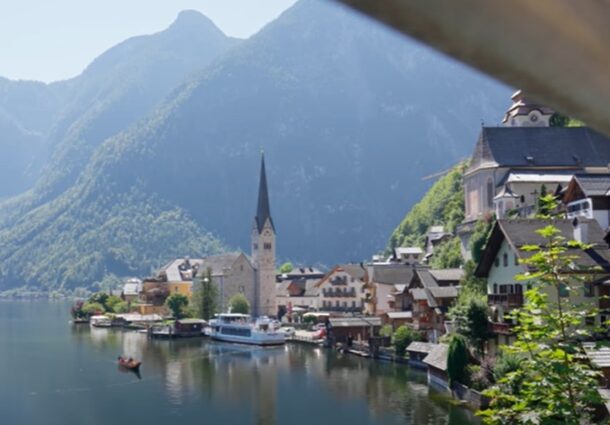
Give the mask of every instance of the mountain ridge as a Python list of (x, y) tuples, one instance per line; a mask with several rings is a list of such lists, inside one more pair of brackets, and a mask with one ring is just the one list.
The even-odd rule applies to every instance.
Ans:
[[(278, 254), (281, 259), (312, 263), (362, 260), (386, 244), (386, 237), (407, 208), (425, 189), (419, 178), (455, 162), (469, 151), (481, 118), (492, 121), (509, 97), (509, 90), (413, 42), (331, 4), (302, 0), (250, 39), (241, 42), (189, 78), (152, 112), (97, 144), (70, 185), (34, 207), (21, 210), (0, 232), (0, 263), (6, 264), (0, 282), (5, 288), (12, 284), (73, 288), (77, 269), (82, 280), (99, 281), (105, 273), (144, 272), (173, 256), (217, 251), (229, 246), (249, 251), (249, 237), (255, 210), (260, 148), (265, 150), (272, 215), (278, 232)], [(125, 238), (113, 242), (112, 226), (148, 236), (132, 241)], [(35, 252), (43, 256), (46, 245), (54, 260), (37, 266), (28, 256)], [(77, 261), (60, 253), (76, 250), (90, 262)], [(92, 238), (98, 228), (104, 229), (96, 243), (81, 240), (81, 234)], [(60, 271), (54, 276), (45, 273), (50, 265)], [(25, 279), (18, 276), (25, 266), (29, 271)], [(182, 243), (194, 252), (177, 249)], [(137, 255), (139, 249), (148, 257)]]

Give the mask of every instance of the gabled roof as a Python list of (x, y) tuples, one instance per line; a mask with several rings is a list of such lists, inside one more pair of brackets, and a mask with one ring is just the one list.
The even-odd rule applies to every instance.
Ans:
[(447, 369), (448, 345), (444, 344), (435, 344), (432, 348), (428, 355), (424, 358), (423, 362), (439, 370), (446, 371)]
[(610, 174), (578, 174), (573, 177), (574, 183), (578, 185), (581, 190), (586, 197), (597, 196), (610, 196)]
[(415, 254), (419, 254), (424, 253), (422, 249), (418, 247), (396, 247), (395, 250), (396, 254), (400, 255), (404, 254), (409, 255)]
[(437, 282), (448, 281), (460, 281), (464, 275), (464, 269), (458, 268), (452, 268), (448, 269), (430, 269), (429, 272), (434, 278)]
[(408, 347), (407, 346), (406, 351), (410, 352), (429, 353), (433, 350), (436, 345), (437, 344), (426, 342), (415, 341), (410, 343)]
[(328, 280), (331, 276), (337, 272), (344, 272), (350, 276), (357, 280), (364, 281), (366, 280), (367, 272), (366, 268), (361, 264), (342, 264), (336, 266), (325, 275), (322, 279), (318, 280), (315, 286), (318, 287)]
[(416, 272), (424, 288), (436, 287), (439, 285), (438, 284), (433, 276), (430, 272), (429, 269), (422, 268), (418, 268), (417, 267)]
[(373, 273), (370, 279), (376, 283), (394, 285), (408, 285), (413, 278), (414, 274), (413, 266), (402, 264), (376, 264), (372, 266)]
[(480, 167), (492, 166), (509, 167), (545, 167), (550, 168), (557, 167), (579, 169), (586, 167), (607, 167), (610, 156), (610, 139), (586, 127), (483, 127), (476, 146), (467, 174)]
[[(487, 277), (503, 241), (506, 240), (514, 252), (520, 259), (529, 258), (533, 252), (522, 251), (521, 247), (528, 245), (538, 245), (543, 246), (548, 242), (540, 235), (536, 231), (548, 225), (552, 224), (559, 229), (560, 235), (569, 240), (574, 240), (574, 229), (573, 220), (565, 219), (546, 220), (538, 219), (501, 219), (496, 222), (492, 230), (480, 262), (475, 271), (476, 277)], [(605, 234), (597, 222), (591, 219), (579, 219), (580, 223), (588, 225), (588, 243), (594, 246), (584, 251), (580, 249), (572, 248), (567, 250), (567, 255), (576, 256), (575, 262), (578, 266), (585, 267), (600, 266), (610, 273), (610, 249), (604, 241)]]

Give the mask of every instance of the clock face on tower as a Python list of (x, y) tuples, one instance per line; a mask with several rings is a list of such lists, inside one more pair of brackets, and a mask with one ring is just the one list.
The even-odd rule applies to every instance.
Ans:
[(263, 233), (263, 236), (271, 236), (271, 232), (269, 230), (265, 230)]

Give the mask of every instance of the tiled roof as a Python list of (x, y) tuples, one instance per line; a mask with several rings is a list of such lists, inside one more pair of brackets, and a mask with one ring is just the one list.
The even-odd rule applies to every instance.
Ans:
[[(537, 245), (544, 246), (548, 241), (535, 231), (551, 224), (558, 228), (561, 236), (568, 240), (574, 240), (574, 230), (573, 221), (569, 219), (556, 219), (552, 221), (539, 219), (502, 219), (497, 221), (492, 230), (481, 260), (474, 274), (479, 277), (487, 277), (503, 240), (506, 239), (520, 259), (528, 258), (534, 253), (520, 250), (524, 245)], [(587, 243), (593, 245), (591, 249), (584, 250), (576, 248), (567, 248), (566, 255), (575, 257), (574, 262), (579, 267), (601, 266), (606, 272), (610, 272), (610, 249), (604, 241), (604, 233), (596, 220), (588, 219), (579, 219), (580, 224), (586, 224), (588, 228), (588, 236)]]
[(412, 266), (401, 264), (385, 264), (381, 265), (373, 265), (373, 275), (371, 278), (375, 283), (390, 284), (394, 285), (401, 284), (408, 285), (412, 280), (414, 273)]
[(377, 326), (381, 326), (381, 317), (356, 317), (334, 318), (329, 318), (331, 327), (354, 327)]
[(443, 371), (447, 370), (448, 345), (444, 344), (435, 344), (435, 345), (424, 359), (423, 362), (435, 368)]
[(434, 278), (437, 281), (459, 281), (464, 275), (464, 270), (459, 268), (452, 268), (450, 269), (430, 269), (429, 272)]
[(436, 287), (430, 288), (428, 289), (434, 298), (457, 298), (458, 294), (458, 287), (454, 286), (448, 286), (446, 287)]
[(610, 139), (586, 127), (484, 127), (480, 135), (469, 171), (486, 164), (495, 165), (503, 167), (568, 167), (576, 169), (581, 169), (585, 167), (607, 167), (610, 156)]
[(436, 287), (439, 285), (438, 284), (432, 274), (431, 274), (429, 269), (419, 268), (416, 271), (424, 288)]
[(610, 196), (610, 174), (579, 174), (574, 176), (574, 178), (584, 193), (586, 197), (593, 196)]
[(429, 353), (433, 350), (436, 345), (437, 344), (426, 342), (415, 341), (410, 343), (406, 350), (407, 351), (425, 353)]

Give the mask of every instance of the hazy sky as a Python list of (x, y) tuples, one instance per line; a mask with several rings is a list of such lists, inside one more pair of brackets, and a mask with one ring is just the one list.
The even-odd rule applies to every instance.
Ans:
[(257, 31), (297, 0), (0, 0), (0, 76), (12, 79), (28, 79), (48, 82), (68, 78), (79, 74), (91, 61), (105, 50), (131, 36), (156, 32), (168, 27), (182, 9), (196, 9), (212, 19), (221, 30), (231, 36), (246, 38)]

